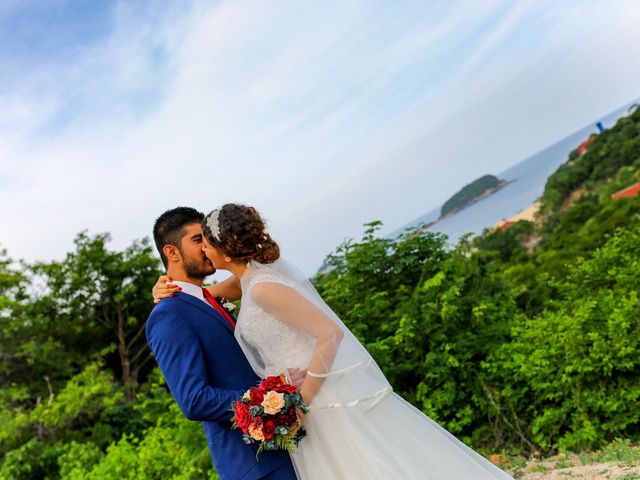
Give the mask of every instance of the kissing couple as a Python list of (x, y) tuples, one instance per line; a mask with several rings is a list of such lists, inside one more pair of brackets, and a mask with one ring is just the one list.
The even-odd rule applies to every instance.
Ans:
[[(154, 287), (155, 306), (146, 324), (147, 339), (174, 397), (186, 418), (202, 422), (215, 467), (222, 480), (294, 479), (307, 480), (422, 479), (445, 480), (511, 479), (509, 475), (478, 454), (395, 393), (371, 355), (323, 300), (308, 279), (292, 265), (280, 257), (280, 249), (266, 229), (265, 221), (254, 207), (228, 203), (205, 216), (193, 208), (179, 207), (163, 213), (154, 224), (154, 240), (167, 272)], [(245, 445), (240, 429), (232, 429), (230, 407), (263, 378), (285, 374), (310, 408), (303, 420), (306, 435), (292, 454), (284, 450), (264, 451), (258, 457), (256, 445)], [(203, 288), (204, 279), (219, 269), (228, 271), (233, 275), (223, 282)], [(223, 305), (221, 299), (243, 301), (236, 319)]]

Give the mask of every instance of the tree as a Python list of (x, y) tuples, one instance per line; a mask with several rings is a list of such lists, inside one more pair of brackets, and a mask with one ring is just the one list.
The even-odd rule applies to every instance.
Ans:
[[(360, 338), (382, 368), (395, 390), (452, 431), (470, 438), (474, 430), (486, 423), (487, 399), (481, 381), (483, 376), (482, 362), (507, 339), (516, 308), (509, 284), (500, 276), (489, 271), (483, 257), (473, 255), (469, 244), (465, 240), (453, 249), (448, 248), (446, 237), (419, 228), (411, 230), (394, 239), (378, 238), (373, 235), (381, 223), (376, 222), (367, 225), (361, 242), (348, 241), (339, 247), (329, 263), (334, 268), (314, 279), (323, 297), (345, 322)], [(483, 443), (489, 443), (486, 434)]]
[(140, 373), (152, 357), (144, 335), (146, 319), (152, 307), (150, 292), (156, 278), (161, 272), (159, 262), (153, 255), (149, 241), (135, 242), (122, 252), (107, 250), (109, 235), (103, 234), (91, 237), (85, 232), (78, 235), (74, 241), (75, 251), (68, 254), (62, 262), (51, 262), (37, 266), (35, 270), (43, 276), (48, 290), (41, 298), (38, 307), (48, 310), (48, 315), (58, 326), (57, 330), (65, 339), (66, 344), (86, 355), (90, 355), (112, 343), (117, 346), (118, 360), (117, 366), (123, 383), (127, 388), (127, 398), (133, 398)]

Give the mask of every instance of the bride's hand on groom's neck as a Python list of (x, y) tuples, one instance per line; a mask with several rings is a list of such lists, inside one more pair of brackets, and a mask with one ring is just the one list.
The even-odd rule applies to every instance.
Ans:
[(172, 281), (171, 277), (165, 275), (161, 275), (152, 289), (153, 302), (156, 304), (160, 302), (164, 298), (173, 296), (173, 294), (182, 290), (178, 285), (168, 283)]

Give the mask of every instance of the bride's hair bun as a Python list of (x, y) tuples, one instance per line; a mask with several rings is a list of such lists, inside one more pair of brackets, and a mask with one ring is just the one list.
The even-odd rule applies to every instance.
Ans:
[(218, 221), (219, 225), (219, 235), (216, 239), (206, 224), (206, 217), (203, 223), (203, 230), (208, 240), (214, 245), (222, 249), (226, 255), (237, 261), (247, 262), (251, 260), (264, 264), (274, 263), (280, 256), (280, 250), (278, 245), (266, 231), (265, 222), (255, 208), (237, 204), (225, 204), (219, 211)]

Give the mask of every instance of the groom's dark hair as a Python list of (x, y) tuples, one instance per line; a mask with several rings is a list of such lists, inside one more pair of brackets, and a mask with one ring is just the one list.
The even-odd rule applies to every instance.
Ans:
[(204, 214), (190, 207), (178, 207), (167, 211), (160, 215), (155, 222), (153, 229), (154, 242), (162, 260), (164, 267), (168, 268), (168, 261), (163, 252), (164, 245), (173, 245), (181, 252), (181, 240), (185, 233), (185, 226), (197, 223), (201, 223), (204, 218)]

